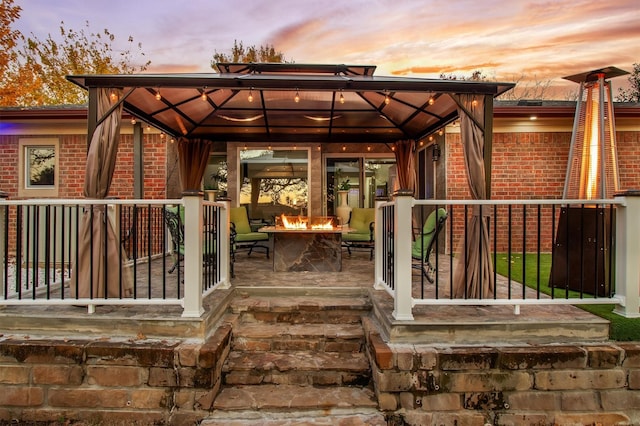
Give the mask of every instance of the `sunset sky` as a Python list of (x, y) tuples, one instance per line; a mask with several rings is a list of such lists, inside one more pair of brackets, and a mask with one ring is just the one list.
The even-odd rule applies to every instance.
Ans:
[[(329, 0), (233, 0), (14, 0), (23, 9), (16, 27), (26, 35), (34, 34), (43, 40), (50, 33), (57, 37), (61, 20), (66, 28), (80, 30), (87, 20), (93, 32), (108, 28), (116, 37), (116, 48), (126, 48), (128, 35), (142, 43), (142, 50), (152, 63), (147, 72), (210, 72), (210, 60), (215, 52), (228, 53), (235, 40), (251, 45), (271, 44), (289, 60), (299, 63), (339, 63), (377, 65), (376, 75), (409, 75), (436, 79), (441, 73), (467, 76), (478, 69), (491, 79), (514, 82), (522, 76), (535, 81), (549, 80), (573, 90), (575, 83), (564, 82), (560, 77), (612, 65), (631, 72), (633, 63), (640, 62), (640, 4), (638, 0), (510, 0)], [(614, 88), (627, 84), (626, 76), (613, 80)]]

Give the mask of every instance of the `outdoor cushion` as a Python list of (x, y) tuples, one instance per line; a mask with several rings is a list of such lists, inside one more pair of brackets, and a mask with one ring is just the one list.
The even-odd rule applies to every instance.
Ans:
[(372, 238), (370, 224), (375, 221), (375, 208), (353, 208), (348, 225), (353, 230), (343, 235), (343, 240), (350, 241), (370, 241)]
[(230, 209), (230, 220), (235, 226), (235, 231), (239, 234), (247, 234), (252, 232), (248, 217), (247, 211), (245, 207), (235, 207)]
[(412, 257), (426, 260), (429, 253), (429, 247), (436, 233), (436, 227), (438, 222), (441, 223), (447, 218), (447, 211), (443, 208), (439, 208), (437, 211), (435, 210), (430, 213), (423, 226), (421, 235), (412, 243)]

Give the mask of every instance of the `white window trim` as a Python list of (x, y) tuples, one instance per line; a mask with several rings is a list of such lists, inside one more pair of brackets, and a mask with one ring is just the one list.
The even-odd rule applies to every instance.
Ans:
[[(59, 182), (60, 170), (59, 166), (60, 150), (60, 143), (59, 138), (21, 138), (19, 141), (19, 147), (18, 164), (19, 168), (18, 181), (18, 196), (25, 198), (46, 198), (57, 197), (59, 193)], [(33, 188), (27, 187), (27, 178), (26, 174), (29, 170), (26, 166), (26, 148), (34, 146), (53, 146), (55, 151), (55, 170), (54, 185), (49, 187), (41, 188)]]

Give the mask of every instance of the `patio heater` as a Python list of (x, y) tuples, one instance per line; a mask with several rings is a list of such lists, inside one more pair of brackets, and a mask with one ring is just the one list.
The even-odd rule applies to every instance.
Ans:
[[(615, 121), (611, 85), (608, 79), (629, 73), (614, 67), (604, 68), (570, 76), (564, 78), (580, 84), (579, 96), (577, 101), (563, 195), (563, 199), (595, 200), (612, 198), (619, 189), (618, 161), (615, 134)], [(610, 246), (613, 218), (610, 209), (595, 206), (567, 205), (561, 208), (555, 241), (553, 247), (550, 286), (601, 296), (608, 296), (610, 292)]]

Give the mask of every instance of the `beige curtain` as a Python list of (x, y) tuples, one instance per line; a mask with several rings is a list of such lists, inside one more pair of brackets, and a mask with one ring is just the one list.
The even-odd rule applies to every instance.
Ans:
[(212, 145), (211, 141), (200, 139), (194, 139), (180, 138), (178, 141), (178, 148), (179, 166), (182, 189), (182, 191), (201, 190), (201, 183), (208, 163), (210, 150)]
[[(73, 270), (71, 278), (71, 296), (82, 298), (126, 297), (131, 296), (133, 285), (130, 269), (122, 267), (121, 260), (126, 258), (105, 205), (85, 208), (80, 220), (78, 233), (77, 268)], [(105, 199), (108, 194), (114, 172), (118, 147), (122, 108), (122, 104), (97, 126), (91, 139), (86, 162), (84, 188), (84, 197), (88, 199)], [(98, 93), (97, 106), (97, 117), (103, 117), (112, 106), (109, 95), (112, 89), (99, 89)], [(78, 287), (76, 292), (76, 282)]]
[(394, 151), (397, 165), (397, 173), (399, 188), (403, 190), (410, 190), (415, 193), (416, 183), (416, 173), (414, 157), (415, 141), (411, 140), (401, 140), (394, 143), (395, 149)]
[[(463, 241), (459, 261), (454, 273), (454, 298), (491, 298), (494, 293), (493, 268), (490, 250), (489, 227), (489, 206), (483, 207), (481, 218), (479, 205), (474, 207), (472, 216), (467, 225), (468, 238), (466, 248)], [(454, 95), (459, 105), (459, 111), (462, 143), (468, 183), (472, 199), (476, 200), (487, 199), (485, 179), (484, 154), (484, 95)]]

